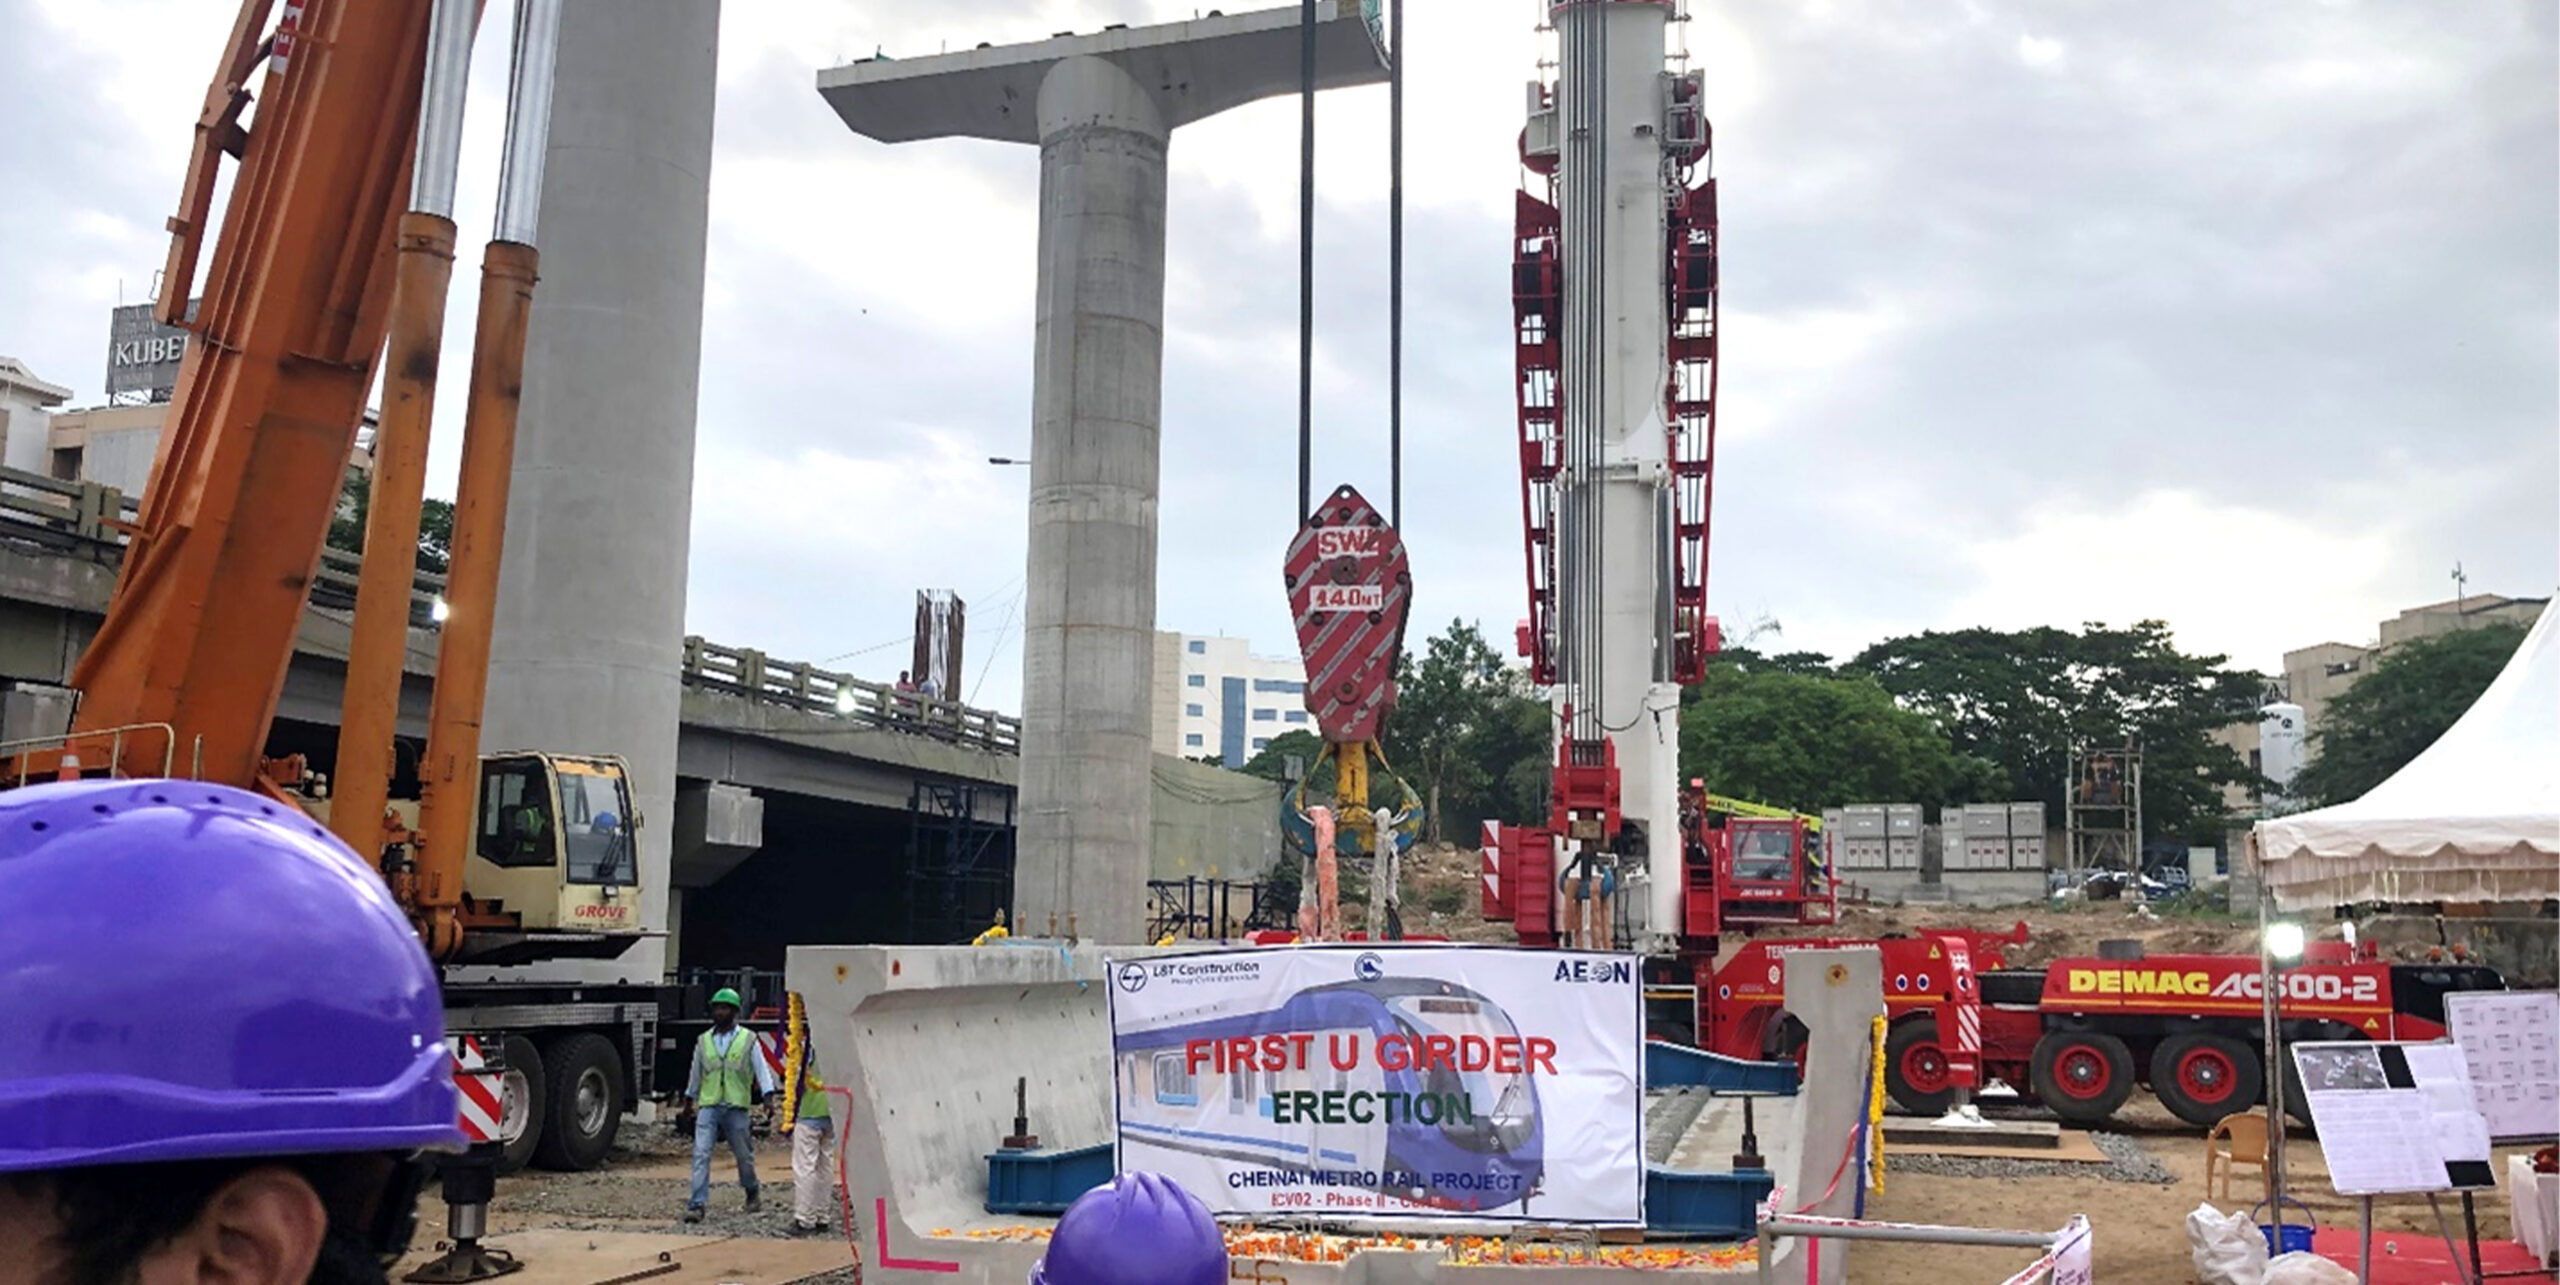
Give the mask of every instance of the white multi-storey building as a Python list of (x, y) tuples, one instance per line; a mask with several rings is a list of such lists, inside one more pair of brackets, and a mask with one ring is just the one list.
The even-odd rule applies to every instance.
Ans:
[(1157, 752), (1189, 758), (1217, 757), (1229, 768), (1240, 767), (1286, 730), (1316, 730), (1304, 702), (1304, 667), (1300, 658), (1255, 655), (1246, 639), (1160, 632), (1157, 636), (1154, 735)]

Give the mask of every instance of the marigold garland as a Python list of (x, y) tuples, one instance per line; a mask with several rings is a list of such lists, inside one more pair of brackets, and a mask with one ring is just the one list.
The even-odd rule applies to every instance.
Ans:
[[(1434, 1253), (1451, 1262), (1468, 1265), (1597, 1266), (1643, 1270), (1702, 1270), (1728, 1273), (1756, 1266), (1756, 1246), (1749, 1242), (1712, 1245), (1603, 1245), (1588, 1249), (1545, 1243), (1508, 1244), (1498, 1236), (1437, 1238), (1394, 1233), (1348, 1234), (1277, 1230), (1234, 1224), (1223, 1229), (1230, 1258), (1339, 1263), (1364, 1250)], [(934, 1238), (1006, 1243), (1034, 1243), (1047, 1240), (1053, 1230), (1047, 1226), (1020, 1225), (958, 1232), (944, 1227), (928, 1233)]]

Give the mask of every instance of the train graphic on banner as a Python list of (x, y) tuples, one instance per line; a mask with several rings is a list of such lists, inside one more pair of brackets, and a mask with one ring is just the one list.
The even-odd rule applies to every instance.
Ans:
[[(1319, 1186), (1362, 1189), (1447, 1209), (1488, 1212), (1517, 1204), (1540, 1191), (1545, 1170), (1541, 1118), (1529, 1051), (1546, 1042), (1523, 1040), (1511, 1018), (1485, 995), (1442, 979), (1398, 977), (1359, 980), (1301, 989), (1276, 1007), (1121, 1032), (1115, 1042), (1116, 1097), (1124, 1143), (1266, 1166), (1278, 1176), (1313, 1177)], [(1291, 1039), (1308, 1054), (1274, 1070), (1247, 1056), (1230, 1066), (1223, 1050), (1272, 1037)], [(1338, 1040), (1356, 1039), (1360, 1054), (1349, 1070), (1337, 1068), (1329, 1052)], [(1202, 1040), (1221, 1051), (1213, 1063), (1198, 1051)]]

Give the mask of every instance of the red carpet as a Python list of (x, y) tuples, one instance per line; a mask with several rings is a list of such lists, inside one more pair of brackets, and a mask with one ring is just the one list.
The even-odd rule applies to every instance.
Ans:
[[(2375, 1231), (2370, 1285), (2458, 1285), (2462, 1278), (2443, 1240), (2435, 1234)], [(2313, 1249), (2354, 1272), (2359, 1263), (2360, 1239), (2356, 1227), (2324, 1228), (2315, 1231)], [(2536, 1262), (2519, 1242), (2482, 1240), (2480, 1261), (2487, 1273), (2535, 1268)], [(2532, 1285), (2537, 1276), (2493, 1277), (2487, 1285)], [(2553, 1280), (2553, 1273), (2543, 1272), (2538, 1279)]]

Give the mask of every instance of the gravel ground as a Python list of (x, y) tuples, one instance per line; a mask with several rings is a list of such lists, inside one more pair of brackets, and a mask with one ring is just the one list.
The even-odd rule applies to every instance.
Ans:
[[(631, 1172), (690, 1158), (691, 1140), (661, 1123), (644, 1126), (626, 1122), (605, 1165), (585, 1173), (528, 1172), (503, 1180), (500, 1207), (531, 1224), (579, 1230), (635, 1231), (776, 1238), (791, 1237), (792, 1182), (766, 1175), (761, 1207), (754, 1215), (744, 1212), (733, 1160), (724, 1147), (715, 1155), (710, 1202), (702, 1224), (681, 1223), (687, 1184), (682, 1176)], [(769, 1160), (776, 1146), (788, 1148), (788, 1140), (761, 1135), (755, 1143), (760, 1162)], [(838, 1236), (839, 1209), (826, 1210), (827, 1237)]]
[(2113, 1182), (2161, 1185), (2173, 1183), (2176, 1179), (2140, 1141), (2125, 1135), (2093, 1131), (2087, 1136), (2109, 1159), (2107, 1163), (2029, 1160), (1989, 1157), (1918, 1155), (1890, 1155), (1887, 1164), (1888, 1181), (1894, 1173), (2006, 1180), (2024, 1178), (2091, 1178)]
[[(511, 1214), (542, 1224), (574, 1228), (782, 1237), (791, 1235), (792, 1183), (768, 1180), (762, 1190), (762, 1207), (752, 1215), (742, 1209), (743, 1195), (734, 1183), (734, 1170), (717, 1171), (703, 1223), (683, 1225), (684, 1179), (660, 1176), (636, 1177), (608, 1171), (547, 1175), (540, 1182), (515, 1184), (504, 1196)], [(826, 1221), (833, 1236), (838, 1211), (829, 1209)]]

